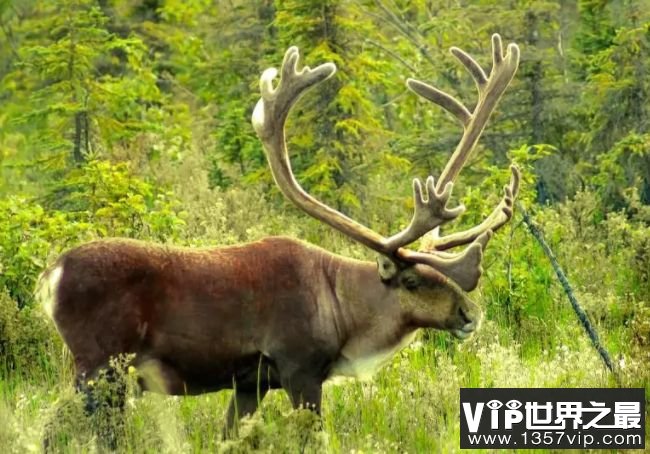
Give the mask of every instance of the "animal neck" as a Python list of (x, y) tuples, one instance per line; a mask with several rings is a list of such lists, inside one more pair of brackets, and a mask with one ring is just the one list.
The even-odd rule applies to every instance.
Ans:
[(340, 352), (329, 373), (329, 378), (344, 377), (353, 377), (361, 379), (369, 379), (378, 370), (391, 359), (396, 352), (409, 343), (415, 333), (415, 327), (408, 323), (409, 318), (404, 316), (399, 299), (398, 290), (381, 282), (375, 263), (356, 261), (337, 257), (331, 259), (326, 267), (332, 291), (331, 299), (333, 318), (340, 341)]
[(404, 337), (416, 329), (409, 322), (409, 317), (403, 312), (398, 289), (382, 283), (375, 263), (354, 260), (338, 257), (328, 266), (335, 304), (340, 308), (335, 313), (338, 327), (345, 327), (338, 330), (343, 333), (343, 353), (354, 355), (391, 349), (403, 341)]

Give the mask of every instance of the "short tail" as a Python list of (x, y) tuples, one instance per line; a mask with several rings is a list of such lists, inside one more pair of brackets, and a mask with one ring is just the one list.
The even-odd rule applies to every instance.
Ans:
[(41, 304), (45, 312), (50, 318), (54, 320), (55, 311), (57, 304), (58, 286), (63, 273), (63, 266), (59, 263), (52, 267), (47, 269), (40, 275), (36, 285), (35, 294), (36, 301)]

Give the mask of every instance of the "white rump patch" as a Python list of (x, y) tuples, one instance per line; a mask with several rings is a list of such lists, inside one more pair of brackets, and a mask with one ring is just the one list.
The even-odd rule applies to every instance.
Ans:
[(45, 312), (50, 318), (54, 320), (54, 311), (57, 303), (56, 298), (58, 285), (63, 273), (63, 267), (60, 265), (48, 272), (44, 273), (39, 280), (39, 281), (36, 293), (36, 298), (42, 305)]

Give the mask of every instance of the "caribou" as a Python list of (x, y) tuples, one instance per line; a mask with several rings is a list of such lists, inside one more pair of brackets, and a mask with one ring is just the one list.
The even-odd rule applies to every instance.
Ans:
[[(301, 95), (331, 77), (337, 69), (332, 62), (300, 69), (298, 48), (292, 47), (286, 51), (276, 85), (277, 69), (269, 68), (260, 76), (261, 97), (252, 114), (252, 124), (263, 145), (274, 180), (283, 194), (301, 210), (378, 253), (377, 263), (360, 261), (338, 255), (294, 238), (273, 237), (246, 244), (215, 248), (184, 248), (125, 239), (103, 239), (78, 246), (63, 254), (40, 278), (36, 293), (72, 354), (76, 371), (76, 387), (88, 393), (87, 382), (109, 366), (110, 359), (121, 354), (134, 354), (133, 364), (136, 369), (156, 372), (140, 378), (141, 388), (173, 395), (193, 395), (227, 389), (234, 390), (225, 419), (229, 431), (243, 415), (253, 414), (269, 389), (285, 389), (294, 407), (304, 406), (320, 414), (323, 382), (336, 377), (369, 377), (422, 328), (441, 329), (463, 339), (478, 328), (482, 310), (467, 294), (478, 286), (483, 252), (491, 236), (511, 218), (521, 175), (514, 165), (500, 202), (483, 222), (465, 231), (440, 235), (440, 227), (459, 217), (464, 206), (448, 207), (454, 180), (468, 160), (490, 116), (517, 69), (520, 49), (511, 43), (504, 54), (500, 36), (492, 36), (492, 68), (489, 76), (472, 57), (457, 47), (450, 50), (475, 79), (479, 99), (472, 111), (452, 96), (418, 80), (407, 79), (408, 89), (450, 112), (463, 126), (462, 138), (436, 182), (433, 177), (413, 181), (414, 212), (410, 223), (401, 231), (387, 238), (319, 201), (305, 191), (293, 176), (285, 136), (285, 124), (288, 114)], [(415, 251), (406, 247), (423, 238), (422, 247)], [(461, 252), (449, 252), (451, 248), (467, 245)]]

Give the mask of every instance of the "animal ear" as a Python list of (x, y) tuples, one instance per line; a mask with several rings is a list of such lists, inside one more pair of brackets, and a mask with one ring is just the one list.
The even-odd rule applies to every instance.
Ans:
[(385, 256), (381, 255), (377, 259), (378, 272), (382, 282), (386, 283), (392, 280), (396, 277), (399, 272), (399, 269), (395, 262), (389, 258)]

